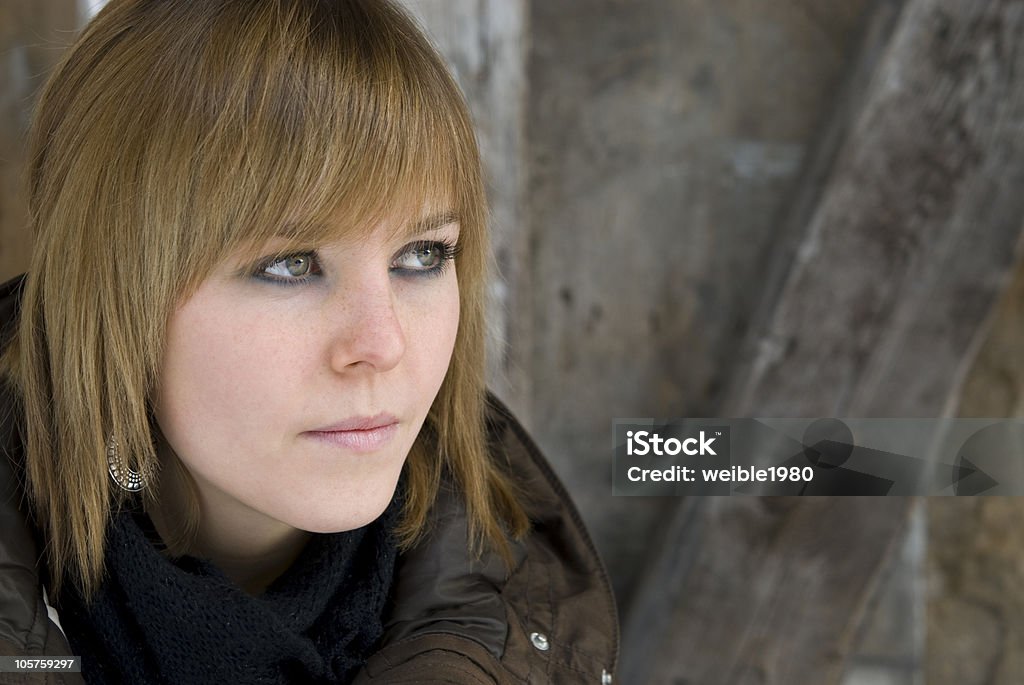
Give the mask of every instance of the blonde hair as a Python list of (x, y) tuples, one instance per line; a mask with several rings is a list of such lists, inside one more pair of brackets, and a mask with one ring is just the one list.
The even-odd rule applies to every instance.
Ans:
[(272, 237), (285, 237), (284, 251), (366, 231), (385, 217), (415, 217), (426, 207), (451, 208), (460, 221), (460, 324), (450, 367), (423, 429), (407, 460), (406, 506), (396, 535), (404, 551), (421, 537), (446, 467), (464, 491), (472, 550), (479, 555), (489, 542), (508, 563), (512, 559), (506, 536), (521, 537), (529, 524), (513, 482), (488, 453), (484, 423), (484, 294), (490, 259), (482, 172), (472, 124), (461, 93), (434, 50), (405, 12), (383, 0), (161, 0), (112, 0), (89, 24), (45, 85), (33, 122), (27, 183), (35, 248), (21, 303), (17, 335), (0, 362), (15, 386), (24, 416), (28, 491), (36, 517), (46, 533), (51, 589), (56, 596), (65, 573), (90, 596), (102, 578), (106, 524), (125, 496), (107, 476), (106, 441), (112, 434), (131, 469), (144, 471), (157, 466), (151, 405), (157, 386), (167, 319), (232, 250), (255, 250)]

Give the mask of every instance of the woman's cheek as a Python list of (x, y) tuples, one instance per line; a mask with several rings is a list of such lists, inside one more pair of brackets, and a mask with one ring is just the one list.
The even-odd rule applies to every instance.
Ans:
[[(426, 297), (415, 303), (411, 310), (412, 314), (406, 318), (406, 338), (416, 343), (411, 348), (416, 350), (417, 365), (421, 370), (420, 375), (425, 390), (435, 394), (443, 381), (450, 363), (459, 325), (459, 294), (454, 273), (446, 276), (445, 280), (430, 298)], [(429, 316), (423, 316), (424, 312), (428, 312)]]

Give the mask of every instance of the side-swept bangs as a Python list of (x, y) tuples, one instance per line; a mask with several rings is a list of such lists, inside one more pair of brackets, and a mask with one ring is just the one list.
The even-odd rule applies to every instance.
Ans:
[(484, 296), (489, 254), (482, 172), (472, 124), (462, 95), (437, 54), (407, 14), (386, 0), (111, 0), (89, 25), (44, 87), (33, 123), (27, 183), (35, 246), (23, 297), (17, 338), (2, 362), (19, 393), (25, 414), (29, 495), (49, 538), (53, 593), (58, 592), (62, 573), (69, 573), (89, 594), (101, 577), (105, 525), (120, 496), (106, 475), (106, 443), (113, 435), (131, 469), (146, 471), (157, 466), (150, 401), (156, 391), (168, 317), (229, 254), (255, 259), (269, 240), (283, 237), (287, 248), (310, 248), (367, 231), (385, 221), (398, 233), (428, 213), (452, 214), (459, 221), (460, 324), (451, 365), (422, 434), (407, 462), (407, 506), (398, 533), (402, 546), (411, 546), (422, 532), (445, 466), (465, 489), (471, 539), (478, 552), (487, 540), (511, 560), (502, 527), (519, 536), (528, 524), (511, 483), (487, 457), (482, 414), (484, 391)]
[[(461, 274), (476, 284), (487, 252), (484, 196), (473, 128), (460, 93), (437, 55), (404, 13), (384, 2), (239, 2), (168, 2), (133, 28), (151, 43), (142, 54), (129, 54), (132, 70), (142, 70), (159, 89), (144, 89), (118, 78), (124, 92), (110, 95), (141, 114), (123, 130), (125, 167), (142, 170), (136, 182), (155, 216), (167, 215), (172, 224), (158, 230), (179, 233), (184, 240), (174, 272), (191, 276), (179, 291), (186, 298), (226, 252), (249, 245), (253, 256), (269, 238), (284, 238), (290, 247), (314, 245), (364, 231), (386, 218), (398, 230), (428, 209), (453, 212), (461, 220), (464, 262)], [(183, 191), (170, 198), (161, 192), (171, 181)], [(121, 33), (116, 40), (130, 43), (132, 35)]]

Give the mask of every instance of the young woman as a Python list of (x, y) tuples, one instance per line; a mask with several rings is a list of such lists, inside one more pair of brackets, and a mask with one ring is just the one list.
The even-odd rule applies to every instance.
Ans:
[(0, 418), (0, 655), (81, 655), (82, 673), (48, 674), (51, 683), (611, 683), (618, 645), (615, 606), (605, 572), (573, 504), (528, 435), (483, 385), (483, 302), (489, 256), (483, 183), (473, 130), (463, 99), (438, 56), (405, 13), (384, 0), (112, 0), (91, 22), (46, 85), (34, 120), (27, 180), (35, 251), (28, 273), (0, 289), (3, 385)]

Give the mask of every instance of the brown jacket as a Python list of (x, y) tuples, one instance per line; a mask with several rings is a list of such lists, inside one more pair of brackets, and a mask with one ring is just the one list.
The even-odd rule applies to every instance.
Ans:
[[(360, 685), (389, 685), (403, 683), (447, 683), (455, 685), (489, 685), (511, 683), (575, 683), (599, 685), (611, 684), (618, 653), (618, 624), (616, 608), (607, 574), (571, 498), (524, 429), (497, 399), (489, 395), (487, 421), (495, 457), (506, 460), (532, 500), (526, 506), (534, 525), (525, 539), (515, 545), (518, 562), (509, 574), (494, 556), (471, 564), (466, 547), (466, 512), (451, 488), (442, 488), (435, 510), (434, 525), (424, 542), (400, 557), (395, 579), (393, 608), (386, 618), (381, 650), (371, 656), (356, 681)], [(0, 395), (0, 496), (0, 655), (70, 655), (67, 641), (48, 615), (36, 566), (37, 548), (24, 515), (23, 490), (17, 477), (22, 447), (9, 397)], [(0, 285), (0, 337), (5, 340), (16, 317), (21, 278)], [(0, 672), (0, 683), (83, 683), (79, 674), (25, 675)]]

